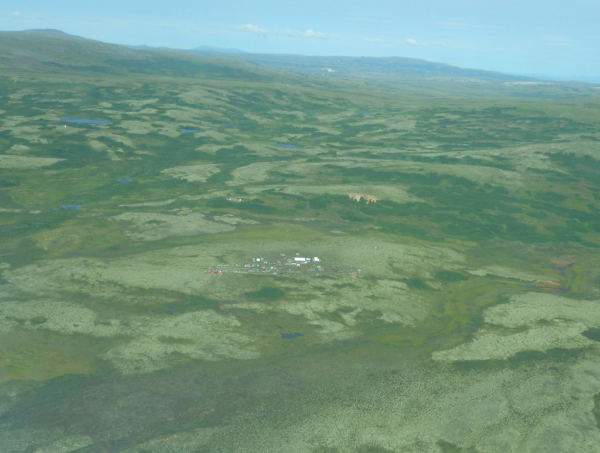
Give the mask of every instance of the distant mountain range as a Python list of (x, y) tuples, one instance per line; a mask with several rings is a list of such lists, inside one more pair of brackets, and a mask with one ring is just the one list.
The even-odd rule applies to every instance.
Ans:
[(240, 55), (247, 54), (247, 52), (238, 49), (232, 48), (221, 48), (209, 46), (199, 46), (191, 50), (191, 52), (201, 55)]
[(402, 89), (409, 93), (431, 96), (445, 96), (449, 95), (499, 97), (513, 96), (524, 97), (564, 97), (600, 95), (600, 91), (591, 85), (579, 83), (545, 82), (527, 77), (459, 67), (417, 59), (396, 57), (380, 58), (369, 57), (315, 56), (246, 53), (237, 49), (222, 49), (204, 46), (189, 50), (110, 44), (67, 34), (58, 30), (28, 30), (24, 31), (0, 32), (0, 70), (31, 71), (45, 73), (58, 73), (71, 72), (97, 74), (130, 75), (140, 74), (175, 77), (214, 78), (233, 78), (251, 81), (275, 81), (283, 83), (317, 83), (323, 80), (359, 82), (387, 89)]
[(223, 49), (206, 46), (185, 50), (139, 46), (125, 46), (110, 44), (71, 35), (58, 30), (29, 30), (18, 32), (0, 32), (0, 67), (19, 69), (69, 69), (117, 72), (155, 72), (176, 75), (196, 75), (200, 62), (207, 63), (206, 59), (191, 58), (192, 56), (209, 57), (225, 57), (230, 64), (234, 61), (312, 76), (322, 76), (335, 77), (389, 75), (403, 76), (456, 77), (504, 81), (531, 80), (530, 78), (508, 75), (494, 72), (460, 68), (454, 66), (415, 59), (395, 57), (389, 58), (285, 55), (281, 54), (253, 54), (234, 49)]
[(222, 49), (199, 47), (190, 51), (203, 55), (234, 55), (239, 58), (257, 65), (290, 71), (312, 76), (344, 77), (360, 74), (364, 76), (371, 75), (397, 75), (435, 77), (456, 77), (505, 81), (533, 81), (533, 78), (481, 70), (460, 68), (455, 66), (418, 59), (398, 57), (358, 57), (336, 56), (311, 56), (284, 54), (257, 54), (241, 52), (234, 49)]
[(29, 30), (14, 32), (0, 32), (0, 69), (54, 73), (68, 71), (102, 74), (147, 74), (182, 77), (228, 77), (245, 78), (250, 80), (269, 79), (273, 75), (258, 67), (240, 59), (225, 59), (221, 57), (207, 57), (193, 54), (189, 51), (143, 47), (138, 48), (101, 42), (67, 34), (57, 30)]

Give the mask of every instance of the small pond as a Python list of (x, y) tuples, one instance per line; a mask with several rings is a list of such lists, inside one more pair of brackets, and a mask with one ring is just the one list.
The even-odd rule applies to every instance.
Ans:
[(65, 123), (80, 124), (104, 125), (109, 125), (113, 123), (111, 121), (99, 120), (88, 119), (70, 118), (62, 118), (61, 120), (65, 122)]
[(281, 333), (282, 340), (283, 339), (293, 339), (304, 336), (302, 335), (304, 334), (297, 332), (293, 332), (295, 333)]

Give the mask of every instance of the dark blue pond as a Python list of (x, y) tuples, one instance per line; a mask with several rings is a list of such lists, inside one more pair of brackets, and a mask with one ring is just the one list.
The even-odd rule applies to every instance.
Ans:
[(284, 143), (275, 143), (274, 145), (278, 147), (284, 148), (295, 149), (297, 149), (301, 147), (299, 145)]
[(67, 210), (79, 210), (81, 209), (81, 205), (72, 205), (62, 204), (61, 203), (60, 208)]
[(62, 122), (63, 121), (67, 123), (80, 124), (105, 125), (108, 125), (113, 123), (111, 121), (99, 120), (86, 119), (70, 118), (62, 118)]
[(303, 336), (303, 334), (298, 332), (293, 332), (295, 333), (281, 333), (282, 340), (283, 339), (294, 339)]
[(193, 129), (189, 128), (191, 129), (184, 129), (180, 130), (180, 133), (183, 134), (191, 134), (196, 133), (201, 131), (198, 129)]
[(131, 179), (128, 178), (124, 179), (119, 179), (116, 181), (123, 184), (127, 184), (133, 182), (133, 180)]

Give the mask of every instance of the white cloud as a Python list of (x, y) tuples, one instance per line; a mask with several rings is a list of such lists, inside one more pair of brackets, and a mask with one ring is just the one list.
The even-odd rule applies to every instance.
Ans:
[(243, 31), (261, 36), (265, 36), (267, 35), (267, 31), (256, 25), (252, 24), (246, 24), (239, 27), (238, 28)]
[(408, 38), (404, 40), (405, 44), (410, 46), (417, 47), (441, 47), (445, 48), (450, 47), (448, 43), (444, 41), (419, 41), (413, 38)]
[(269, 31), (260, 27), (257, 25), (248, 23), (244, 25), (236, 27), (235, 28), (249, 33), (264, 37), (269, 36), (281, 36), (297, 38), (322, 39), (330, 38), (330, 36), (322, 32), (316, 31), (312, 29), (308, 29), (304, 31), (289, 30), (285, 31)]
[(11, 16), (16, 17), (21, 17), (22, 15), (23, 14), (19, 11), (13, 11), (11, 14)]
[(310, 38), (325, 39), (329, 36), (324, 33), (315, 31), (311, 29), (308, 29), (304, 31), (295, 31), (289, 30), (284, 33), (284, 35), (289, 37), (304, 38)]

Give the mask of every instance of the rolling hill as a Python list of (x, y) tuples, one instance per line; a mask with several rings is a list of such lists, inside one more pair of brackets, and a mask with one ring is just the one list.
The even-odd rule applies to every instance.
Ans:
[(254, 80), (269, 78), (269, 74), (263, 70), (241, 60), (224, 59), (219, 57), (204, 57), (196, 56), (184, 51), (159, 49), (145, 50), (101, 42), (67, 34), (57, 30), (29, 30), (16, 32), (0, 32), (0, 70), (5, 69), (35, 72), (71, 72), (101, 74), (147, 74), (184, 77), (239, 78)]
[(476, 79), (502, 81), (533, 81), (534, 79), (522, 76), (505, 74), (496, 72), (462, 68), (450, 65), (418, 59), (398, 57), (359, 57), (337, 56), (309, 56), (299, 55), (239, 53), (235, 55), (241, 59), (263, 66), (290, 71), (312, 76), (346, 77), (359, 74), (363, 76), (402, 76), (467, 78)]
[(365, 85), (373, 89), (395, 90), (409, 96), (444, 97), (449, 96), (499, 98), (512, 97), (535, 98), (560, 98), (598, 96), (600, 92), (593, 84), (538, 81), (529, 78), (486, 71), (461, 68), (444, 64), (400, 57), (378, 58), (332, 56), (334, 57), (245, 53), (234, 49), (218, 49), (204, 46), (189, 50), (117, 45), (75, 36), (56, 30), (28, 30), (20, 31), (0, 32), (0, 71), (20, 71), (53, 74), (72, 73), (94, 75), (148, 75), (172, 77), (261, 81), (308, 85), (335, 82), (328, 88), (341, 87), (345, 83)]

